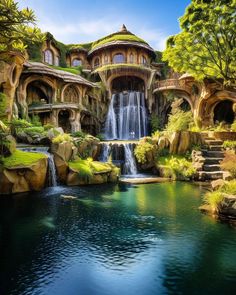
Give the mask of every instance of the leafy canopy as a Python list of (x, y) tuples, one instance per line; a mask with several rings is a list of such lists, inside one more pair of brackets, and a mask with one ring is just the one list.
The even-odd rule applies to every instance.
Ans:
[(40, 30), (36, 26), (35, 28), (35, 23), (36, 19), (34, 13), (31, 9), (27, 8), (20, 10), (18, 6), (18, 3), (13, 0), (0, 0), (0, 51), (15, 50), (23, 51), (26, 47), (25, 43), (32, 43), (42, 41), (44, 37)]
[(179, 34), (170, 37), (167, 41), (167, 47), (164, 52), (163, 59), (169, 62), (169, 65), (179, 72), (187, 72), (192, 75), (198, 80), (203, 80), (204, 78), (219, 79), (223, 80), (225, 84), (236, 85), (236, 0), (192, 0), (192, 2), (187, 8), (184, 15), (180, 19), (180, 26), (182, 30)]

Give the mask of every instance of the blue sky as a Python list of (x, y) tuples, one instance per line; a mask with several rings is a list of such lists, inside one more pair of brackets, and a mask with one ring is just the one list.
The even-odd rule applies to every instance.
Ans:
[(72, 0), (18, 0), (20, 8), (28, 7), (34, 10), (38, 20), (38, 26), (44, 31), (50, 31), (56, 39), (67, 44), (72, 43), (83, 43), (93, 41), (108, 34), (118, 31), (122, 24), (124, 23), (130, 31), (147, 41), (154, 49), (163, 50), (165, 46), (165, 41), (168, 36), (179, 32), (179, 27), (178, 18), (183, 15), (186, 7), (190, 4), (191, 0), (127, 0)]

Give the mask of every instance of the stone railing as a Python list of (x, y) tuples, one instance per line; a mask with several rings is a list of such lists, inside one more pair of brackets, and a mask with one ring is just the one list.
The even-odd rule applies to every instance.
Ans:
[(191, 87), (188, 86), (185, 80), (173, 79), (168, 79), (166, 80), (156, 81), (156, 83), (154, 85), (154, 92), (171, 89), (182, 90), (187, 91), (185, 92), (191, 93)]
[(132, 62), (122, 61), (124, 62), (116, 63), (104, 63), (97, 65), (93, 66), (92, 71), (93, 71), (99, 68), (106, 67), (116, 67), (114, 66), (118, 67), (123, 65), (127, 66), (136, 67), (146, 68), (150, 68), (152, 66), (148, 63), (140, 63), (136, 62), (130, 63)]

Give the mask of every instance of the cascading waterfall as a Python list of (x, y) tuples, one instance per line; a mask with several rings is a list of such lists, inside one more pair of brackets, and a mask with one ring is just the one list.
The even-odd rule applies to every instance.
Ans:
[(113, 140), (119, 139), (122, 140), (127, 140), (138, 139), (142, 137), (147, 135), (147, 114), (145, 104), (145, 100), (144, 93), (138, 92), (124, 92), (117, 94), (113, 94), (109, 108), (107, 117), (105, 125), (105, 135), (106, 139)]
[(49, 181), (48, 185), (49, 187), (53, 187), (57, 186), (57, 180), (56, 169), (54, 159), (54, 155), (49, 153), (48, 150), (50, 148), (46, 147), (25, 147), (23, 148), (18, 148), (21, 150), (29, 152), (42, 153), (46, 155), (48, 159), (48, 177)]
[(99, 160), (102, 162), (107, 162), (111, 153), (111, 145), (109, 144), (103, 144), (102, 146), (102, 150)]
[(133, 145), (129, 143), (125, 144), (124, 143), (125, 159), (125, 163), (123, 169), (123, 173), (126, 175), (136, 175), (137, 173), (137, 168), (135, 159), (133, 153)]

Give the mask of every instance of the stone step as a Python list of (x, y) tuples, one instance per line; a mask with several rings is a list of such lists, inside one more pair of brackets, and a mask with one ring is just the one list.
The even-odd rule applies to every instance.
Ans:
[(210, 145), (208, 148), (208, 150), (213, 151), (222, 151), (223, 149), (222, 145)]
[(222, 145), (223, 143), (223, 141), (219, 140), (211, 140), (207, 139), (207, 141), (205, 138), (205, 143), (209, 145)]
[(221, 160), (222, 162), (223, 158), (223, 157), (216, 158), (206, 157), (205, 156), (205, 160), (204, 164), (206, 165), (210, 165), (219, 164)]
[(206, 164), (203, 166), (203, 170), (206, 171), (214, 172), (217, 171), (221, 171), (220, 165), (218, 164)]
[(216, 171), (212, 172), (208, 171), (200, 171), (199, 174), (200, 179), (205, 180), (211, 180), (222, 179), (223, 177), (224, 172), (222, 171)]
[(224, 156), (224, 152), (222, 151), (214, 151), (202, 150), (202, 152), (203, 156), (207, 157), (216, 158), (223, 158)]

